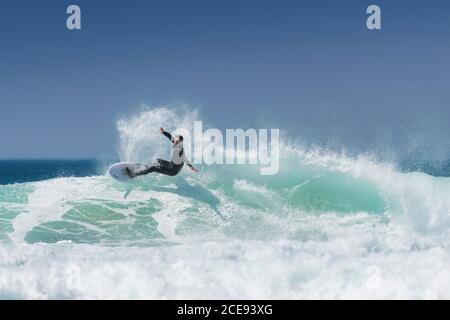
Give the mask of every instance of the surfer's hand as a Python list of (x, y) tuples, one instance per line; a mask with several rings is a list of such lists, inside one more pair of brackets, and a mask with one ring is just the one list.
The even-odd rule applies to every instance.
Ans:
[(195, 173), (199, 172), (199, 170), (193, 167), (191, 167), (192, 171), (197, 172)]
[(160, 127), (160, 133), (162, 134), (164, 131), (163, 127)]

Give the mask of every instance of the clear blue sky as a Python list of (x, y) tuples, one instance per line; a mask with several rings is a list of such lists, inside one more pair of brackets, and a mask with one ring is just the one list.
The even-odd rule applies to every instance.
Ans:
[[(450, 1), (399, 1), (329, 0), (293, 1), (219, 0), (165, 1), (1, 0), (0, 9), (0, 158), (43, 157), (94, 157), (114, 154), (116, 139), (115, 122), (119, 114), (132, 114), (141, 103), (160, 104), (182, 101), (201, 108), (203, 117), (217, 127), (275, 126), (283, 128), (306, 143), (330, 146), (342, 146), (355, 150), (394, 150), (399, 153), (443, 157), (450, 155)], [(82, 9), (82, 31), (68, 31), (65, 26), (66, 6), (77, 3)], [(369, 31), (366, 27), (366, 7), (377, 3), (382, 9), (382, 31)]]

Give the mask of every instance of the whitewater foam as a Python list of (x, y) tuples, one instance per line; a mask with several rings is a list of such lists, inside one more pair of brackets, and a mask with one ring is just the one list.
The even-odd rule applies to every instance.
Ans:
[[(138, 178), (133, 184), (130, 194), (124, 199), (129, 187), (102, 176), (79, 178), (60, 178), (32, 183), (0, 186), (0, 298), (156, 298), (226, 298), (290, 299), (300, 298), (450, 298), (450, 180), (417, 172), (403, 173), (393, 165), (379, 162), (368, 156), (351, 157), (322, 150), (308, 150), (284, 144), (279, 175), (269, 177), (260, 176), (257, 169), (251, 166), (204, 166), (198, 175), (184, 170), (179, 177), (150, 176)], [(197, 113), (180, 114), (167, 108), (144, 110), (133, 118), (119, 120), (121, 159), (143, 161), (168, 148), (152, 138), (160, 123), (170, 119), (179, 124), (196, 119)]]

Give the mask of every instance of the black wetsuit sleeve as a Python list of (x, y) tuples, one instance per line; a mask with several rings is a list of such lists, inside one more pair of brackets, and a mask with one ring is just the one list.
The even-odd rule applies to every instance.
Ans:
[(187, 158), (184, 157), (183, 161), (191, 168), (193, 168), (192, 164), (190, 162)]
[(173, 138), (171, 134), (165, 131), (164, 131), (161, 133), (173, 142)]

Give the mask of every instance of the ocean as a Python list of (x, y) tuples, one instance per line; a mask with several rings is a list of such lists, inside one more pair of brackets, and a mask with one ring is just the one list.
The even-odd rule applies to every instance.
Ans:
[[(178, 177), (151, 175), (138, 178), (131, 184), (121, 184), (108, 177), (106, 171), (110, 162), (91, 160), (0, 160), (0, 299), (244, 299), (341, 299), (348, 298), (363, 299), (376, 298), (411, 299), (450, 298), (450, 171), (447, 163), (436, 165), (404, 161), (398, 164), (380, 161), (366, 155), (347, 155), (317, 148), (303, 148), (285, 144), (282, 148), (279, 173), (274, 176), (262, 176), (254, 165), (223, 165), (201, 166), (197, 175), (184, 168)], [(165, 109), (150, 109), (118, 122), (117, 160), (146, 162), (168, 149), (167, 142), (152, 137), (150, 130), (163, 123), (187, 124), (197, 114), (181, 116)]]

